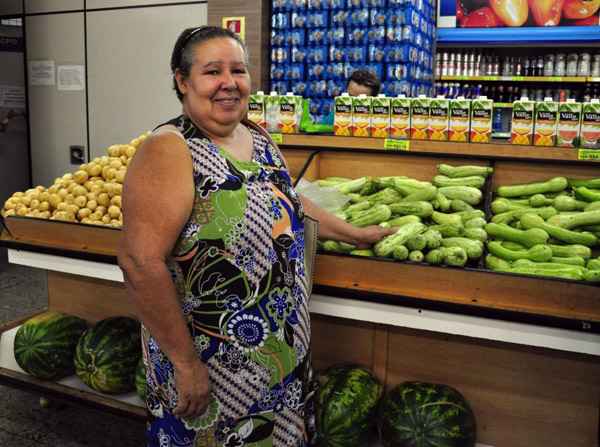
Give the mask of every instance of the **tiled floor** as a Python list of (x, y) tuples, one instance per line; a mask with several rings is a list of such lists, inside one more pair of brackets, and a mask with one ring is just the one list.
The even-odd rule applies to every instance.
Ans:
[[(50, 407), (42, 408), (39, 403), (40, 395), (13, 388), (0, 385), (0, 447), (144, 447), (144, 427), (143, 423), (81, 406), (52, 401)], [(6, 264), (0, 255), (0, 324), (20, 317), (46, 306), (47, 300), (47, 288), (45, 272), (25, 267)]]

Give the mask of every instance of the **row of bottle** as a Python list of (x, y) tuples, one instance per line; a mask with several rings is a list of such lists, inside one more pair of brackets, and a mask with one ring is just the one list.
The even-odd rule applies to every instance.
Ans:
[(600, 84), (589, 84), (578, 89), (572, 88), (545, 88), (498, 83), (488, 84), (474, 84), (453, 82), (444, 82), (442, 83), (436, 83), (434, 88), (435, 94), (451, 98), (462, 96), (466, 98), (475, 98), (479, 96), (486, 96), (496, 102), (511, 103), (522, 97), (528, 97), (536, 101), (541, 101), (550, 96), (555, 102), (565, 102), (570, 99), (577, 100), (583, 102), (588, 102), (595, 98), (600, 99)]
[[(354, 70), (355, 65), (351, 64), (314, 64), (310, 65), (298, 64), (272, 64), (271, 69), (271, 81), (278, 81), (282, 80), (293, 81), (306, 81), (320, 80), (344, 82)], [(431, 72), (417, 65), (411, 64), (367, 64), (360, 67), (372, 72), (379, 79), (387, 81), (415, 80), (432, 81), (432, 76)]]
[(473, 50), (469, 51), (444, 51), (437, 54), (435, 71), (436, 77), (445, 76), (587, 76), (600, 77), (600, 54), (591, 55), (587, 52), (578, 52), (549, 54), (536, 56), (502, 56), (486, 53), (480, 50)]
[(381, 8), (390, 7), (394, 7), (411, 6), (420, 10), (428, 8), (433, 10), (435, 6), (434, 2), (430, 0), (273, 0), (272, 4), (274, 12), (286, 11), (289, 12), (294, 11), (340, 9), (350, 9), (370, 7), (377, 7)]

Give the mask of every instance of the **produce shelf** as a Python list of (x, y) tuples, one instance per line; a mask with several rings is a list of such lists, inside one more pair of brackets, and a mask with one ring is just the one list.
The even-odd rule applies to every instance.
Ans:
[(518, 27), (496, 28), (439, 28), (437, 40), (438, 45), (448, 45), (469, 44), (481, 46), (483, 41), (488, 45), (525, 45), (529, 46), (533, 43), (540, 45), (579, 43), (595, 43), (600, 42), (600, 26), (561, 26), (559, 27)]
[(550, 82), (554, 83), (558, 82), (569, 83), (581, 83), (592, 82), (591, 79), (598, 79), (596, 78), (591, 78), (583, 76), (442, 76), (437, 79), (443, 81), (493, 81), (516, 82)]
[(30, 391), (34, 391), (51, 398), (55, 397), (61, 400), (70, 401), (108, 411), (112, 413), (130, 417), (141, 420), (145, 420), (147, 416), (145, 405), (135, 392), (116, 395), (110, 395), (102, 394), (88, 387), (75, 376), (70, 376), (58, 381), (46, 381), (35, 378), (24, 371), (19, 367), (15, 359), (13, 349), (14, 340), (17, 330), (27, 318), (22, 318), (0, 327), (0, 382)]
[[(406, 140), (406, 146), (403, 151), (416, 153), (464, 156), (477, 156), (493, 158), (505, 158), (531, 160), (542, 160), (567, 162), (598, 163), (600, 160), (580, 160), (580, 153), (577, 149), (531, 146), (520, 146), (496, 142), (488, 144), (463, 143), (457, 142), (417, 140)], [(283, 134), (282, 139), (282, 148), (292, 147), (305, 149), (312, 148), (336, 148), (387, 151), (394, 149), (386, 149), (386, 139), (321, 135), (317, 136), (298, 134)]]

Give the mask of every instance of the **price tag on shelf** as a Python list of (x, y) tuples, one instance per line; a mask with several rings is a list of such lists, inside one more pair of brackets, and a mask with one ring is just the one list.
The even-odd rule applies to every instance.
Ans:
[(283, 144), (283, 134), (279, 133), (274, 133), (270, 134), (272, 139), (274, 143), (279, 144)]
[(388, 150), (397, 151), (409, 151), (410, 149), (410, 141), (408, 140), (386, 139), (384, 141), (384, 149)]
[(578, 152), (578, 160), (599, 161), (600, 161), (600, 150), (592, 149), (579, 149)]

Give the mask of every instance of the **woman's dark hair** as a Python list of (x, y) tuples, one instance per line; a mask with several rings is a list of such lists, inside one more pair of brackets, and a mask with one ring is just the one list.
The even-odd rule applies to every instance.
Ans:
[(248, 62), (248, 52), (246, 46), (239, 36), (234, 33), (229, 29), (212, 26), (201, 26), (201, 27), (185, 29), (178, 37), (172, 52), (170, 65), (173, 79), (173, 87), (180, 102), (183, 100), (183, 95), (179, 90), (175, 76), (177, 70), (185, 77), (189, 76), (193, 63), (194, 49), (196, 45), (206, 41), (218, 38), (231, 38), (240, 44), (244, 51), (246, 65)]
[(348, 85), (352, 80), (357, 84), (365, 86), (371, 88), (371, 96), (376, 96), (380, 93), (381, 84), (378, 78), (370, 71), (360, 69), (362, 70), (357, 70), (352, 73), (348, 81)]

